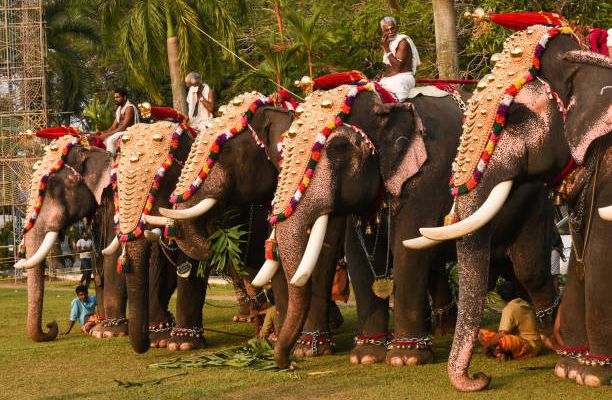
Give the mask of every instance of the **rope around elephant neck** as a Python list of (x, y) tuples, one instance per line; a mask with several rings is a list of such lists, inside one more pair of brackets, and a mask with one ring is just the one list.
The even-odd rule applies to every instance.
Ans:
[(590, 235), (590, 230), (593, 217), (593, 211), (595, 191), (596, 186), (597, 182), (597, 176), (601, 158), (599, 150), (598, 148), (595, 155), (595, 167), (593, 177), (593, 181), (591, 191), (590, 203), (588, 217), (584, 237), (581, 254), (579, 256), (576, 246), (575, 240), (572, 240), (572, 245), (576, 260), (577, 263), (583, 264), (587, 246)]
[[(360, 245), (366, 256), (367, 261), (370, 269), (375, 280), (377, 279), (386, 278), (389, 276), (390, 243), (391, 218), (391, 209), (389, 204), (387, 212), (387, 247), (386, 256), (385, 271), (383, 275), (377, 275), (374, 267), (371, 261), (375, 259), (375, 254), (380, 234), (380, 224), (377, 224), (375, 241), (374, 243), (374, 247), (371, 254), (368, 251), (366, 247), (364, 238), (361, 230), (357, 227), (356, 223), (353, 224), (357, 235), (359, 240)], [(354, 216), (354, 221), (357, 221), (357, 216)]]

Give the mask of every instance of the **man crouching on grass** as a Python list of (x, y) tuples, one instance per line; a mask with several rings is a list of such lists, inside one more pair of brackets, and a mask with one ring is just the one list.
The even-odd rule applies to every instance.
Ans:
[(538, 332), (535, 314), (531, 305), (517, 295), (513, 284), (509, 282), (498, 284), (496, 290), (506, 305), (503, 309), (498, 331), (481, 329), (478, 336), (479, 341), (483, 348), (484, 356), (495, 357), (501, 361), (505, 361), (512, 358), (519, 359), (535, 357), (540, 353), (542, 345)]
[(67, 329), (63, 334), (65, 335), (69, 334), (77, 319), (79, 320), (81, 328), (80, 328), (83, 333), (88, 334), (95, 324), (97, 318), (95, 314), (95, 308), (97, 304), (96, 300), (96, 296), (88, 296), (88, 288), (83, 285), (79, 285), (76, 289), (77, 298), (72, 300), (70, 314), (70, 323)]

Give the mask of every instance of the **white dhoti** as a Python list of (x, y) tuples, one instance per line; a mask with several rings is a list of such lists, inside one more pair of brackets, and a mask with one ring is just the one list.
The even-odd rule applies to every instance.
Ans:
[(399, 102), (402, 102), (409, 98), (410, 91), (414, 88), (416, 84), (415, 79), (412, 73), (408, 72), (404, 72), (391, 76), (382, 78), (379, 82), (381, 86), (388, 90), (396, 97)]
[(106, 150), (110, 152), (113, 156), (116, 154), (116, 150), (117, 148), (116, 143), (117, 141), (124, 132), (125, 131), (120, 131), (122, 132), (117, 132), (106, 138), (103, 142), (106, 147)]

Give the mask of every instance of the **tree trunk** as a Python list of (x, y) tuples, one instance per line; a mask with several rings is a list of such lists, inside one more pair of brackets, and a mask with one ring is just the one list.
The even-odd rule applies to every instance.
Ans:
[(186, 97), (183, 85), (179, 60), (179, 53), (178, 40), (176, 36), (172, 36), (167, 38), (167, 48), (171, 82), (173, 103), (173, 108), (182, 114), (186, 114)]
[(453, 0), (432, 0), (433, 6), (437, 58), (437, 65), (439, 73), (439, 78), (450, 79), (458, 79), (458, 58), (456, 28), (456, 15)]
[(167, 47), (168, 56), (173, 102), (173, 108), (184, 115), (187, 113), (186, 102), (186, 95), (182, 80), (182, 76), (180, 64), (180, 54), (179, 47), (173, 20), (169, 9), (166, 8)]

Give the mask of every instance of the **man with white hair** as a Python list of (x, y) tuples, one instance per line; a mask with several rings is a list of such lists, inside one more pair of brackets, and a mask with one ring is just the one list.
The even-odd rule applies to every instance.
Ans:
[(381, 86), (390, 91), (400, 102), (405, 101), (408, 97), (410, 90), (415, 87), (415, 80), (414, 75), (420, 63), (418, 52), (412, 40), (409, 36), (397, 33), (397, 25), (396, 20), (392, 17), (388, 16), (381, 19), (380, 23), (382, 32), (382, 36), (381, 45), (384, 51), (383, 61), (387, 66), (381, 77), (379, 82)]
[(188, 116), (191, 126), (200, 132), (204, 127), (205, 121), (213, 117), (214, 107), (214, 93), (207, 84), (202, 81), (201, 75), (196, 72), (190, 72), (185, 78), (185, 83), (188, 89), (187, 101), (188, 105)]

